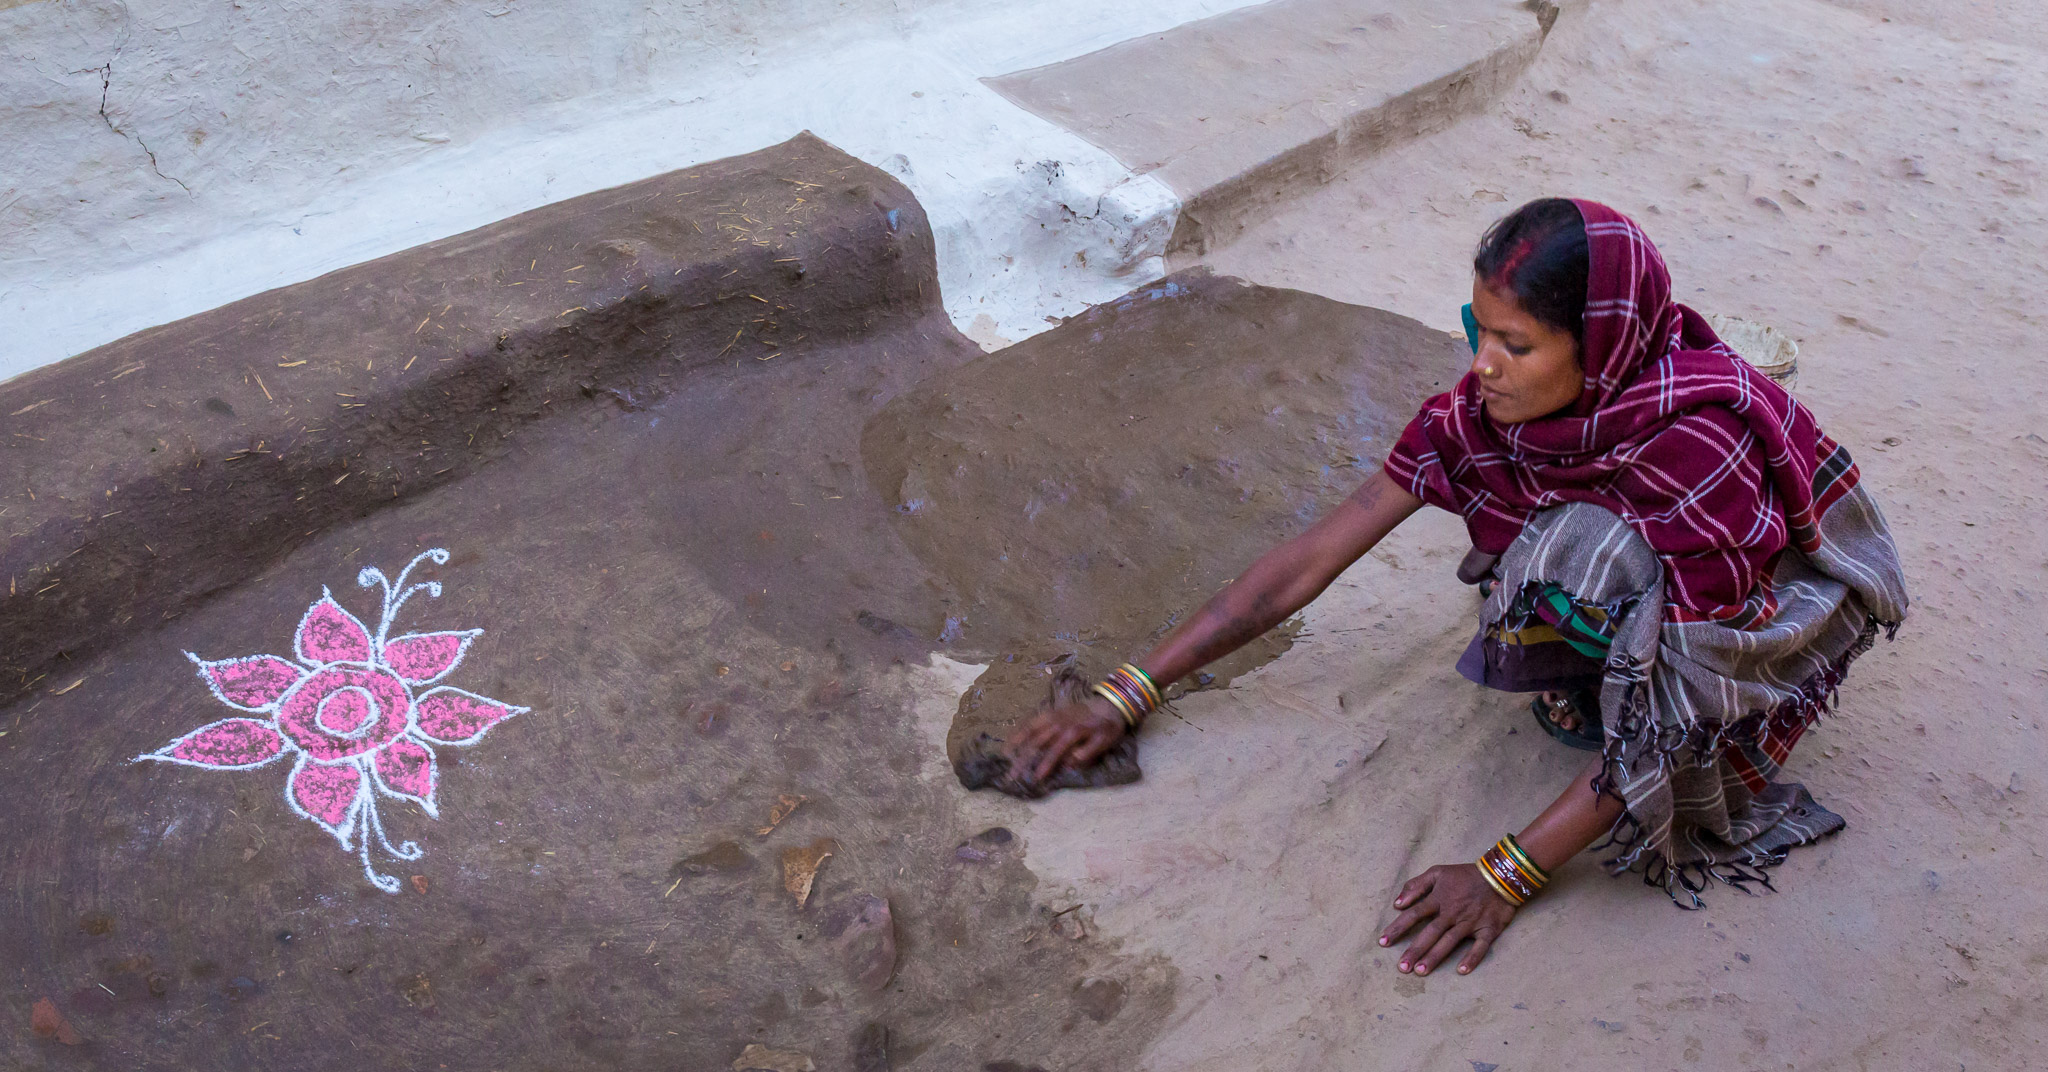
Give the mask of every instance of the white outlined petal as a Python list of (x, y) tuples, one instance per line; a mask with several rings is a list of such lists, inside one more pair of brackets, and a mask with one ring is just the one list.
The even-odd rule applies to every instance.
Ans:
[(193, 662), (199, 675), (216, 698), (230, 707), (251, 712), (271, 712), (284, 695), (307, 674), (304, 668), (284, 658), (266, 654), (211, 661), (188, 651), (184, 655)]
[(368, 663), (372, 658), (371, 635), (362, 622), (336, 602), (324, 585), (322, 598), (310, 606), (295, 632), (294, 647), (296, 656), (309, 666), (316, 667), (335, 662), (353, 662)]
[(436, 758), (430, 747), (406, 734), (375, 753), (372, 768), (378, 788), (390, 796), (413, 801), (421, 805), (430, 817), (439, 818), (435, 795), (437, 772)]
[(291, 750), (275, 726), (267, 720), (231, 717), (201, 727), (181, 737), (155, 752), (136, 756), (131, 762), (153, 760), (218, 770), (236, 770), (251, 769), (267, 765)]
[(424, 686), (444, 678), (459, 665), (472, 642), (484, 633), (482, 629), (407, 634), (384, 641), (379, 660), (409, 685)]
[(457, 688), (443, 686), (431, 690), (414, 701), (415, 731), (426, 740), (438, 744), (465, 746), (474, 744), (493, 726), (502, 720), (527, 712), (530, 708), (510, 705)]
[(352, 837), (369, 794), (368, 775), (356, 762), (329, 764), (316, 763), (301, 755), (287, 780), (285, 795), (288, 805), (299, 815), (315, 822), (334, 836), (346, 851), (353, 847)]

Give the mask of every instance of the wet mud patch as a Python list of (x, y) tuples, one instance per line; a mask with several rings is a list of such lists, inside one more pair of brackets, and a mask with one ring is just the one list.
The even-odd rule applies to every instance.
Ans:
[[(886, 497), (897, 534), (953, 596), (943, 629), (955, 649), (992, 661), (962, 702), (947, 744), (955, 758), (984, 732), (998, 734), (1036, 704), (1049, 674), (1071, 666), (1093, 675), (1145, 647), (1273, 544), (1299, 532), (1370, 474), (1422, 399), (1453, 382), (1468, 358), (1461, 340), (1399, 315), (1192, 270), (1085, 312), (1047, 333), (934, 375), (888, 404), (866, 427), (861, 444), (869, 482)], [(1218, 686), (1285, 651), (1292, 634), (1283, 628), (1178, 688)]]

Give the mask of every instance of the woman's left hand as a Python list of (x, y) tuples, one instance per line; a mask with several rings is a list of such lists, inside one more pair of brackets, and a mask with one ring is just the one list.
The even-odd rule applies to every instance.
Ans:
[(1406, 883), (1393, 903), (1395, 908), (1403, 910), (1379, 938), (1380, 946), (1392, 945), (1418, 923), (1428, 922), (1400, 958), (1399, 970), (1424, 975), (1445, 962), (1465, 938), (1471, 938), (1474, 945), (1457, 967), (1460, 974), (1469, 973), (1483, 960), (1492, 944), (1510, 923), (1517, 909), (1498, 894), (1481, 874), (1477, 864), (1436, 865)]

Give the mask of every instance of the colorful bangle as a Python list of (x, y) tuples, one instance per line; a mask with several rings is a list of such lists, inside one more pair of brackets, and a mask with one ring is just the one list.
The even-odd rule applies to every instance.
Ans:
[(1125, 663), (1114, 670), (1101, 682), (1092, 687), (1091, 691), (1105, 698), (1122, 716), (1129, 730), (1135, 731), (1146, 715), (1160, 706), (1163, 701), (1159, 690), (1148, 674), (1133, 664)]
[(1112, 672), (1109, 679), (1129, 688), (1133, 686), (1144, 700), (1143, 706), (1148, 710), (1157, 708), (1162, 701), (1161, 693), (1148, 674), (1134, 664), (1126, 662)]
[(1549, 880), (1546, 872), (1536, 866), (1512, 834), (1506, 834), (1497, 845), (1532, 878), (1538, 889), (1547, 885)]
[(1119, 713), (1129, 730), (1134, 730), (1138, 723), (1139, 717), (1133, 709), (1131, 702), (1105, 681), (1094, 685), (1091, 691), (1107, 700)]
[(1483, 855), (1476, 864), (1482, 876), (1498, 895), (1511, 904), (1518, 907), (1524, 903), (1523, 899), (1518, 899), (1515, 893), (1510, 890), (1495, 873), (1487, 857)]
[(1477, 863), (1482, 875), (1503, 898), (1518, 907), (1534, 897), (1548, 882), (1547, 874), (1538, 868), (1510, 833), (1484, 853)]

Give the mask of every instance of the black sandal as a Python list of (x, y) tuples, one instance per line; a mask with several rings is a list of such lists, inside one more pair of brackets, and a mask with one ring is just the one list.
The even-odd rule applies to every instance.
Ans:
[[(1604, 729), (1598, 715), (1598, 692), (1593, 689), (1584, 689), (1569, 693), (1567, 698), (1550, 704), (1540, 695), (1531, 700), (1531, 709), (1540, 727), (1552, 738), (1572, 748), (1588, 751), (1600, 751), (1604, 745)], [(1575, 729), (1567, 729), (1556, 721), (1556, 716), (1571, 714), (1578, 716), (1579, 726)]]

